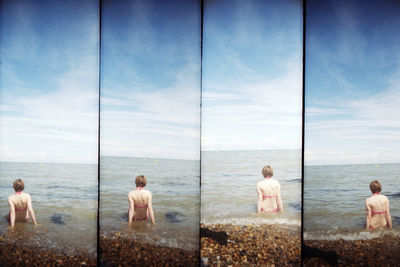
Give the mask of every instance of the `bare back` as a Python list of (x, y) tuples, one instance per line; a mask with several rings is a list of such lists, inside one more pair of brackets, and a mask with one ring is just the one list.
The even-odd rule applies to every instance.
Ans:
[(374, 229), (380, 227), (387, 227), (391, 228), (391, 220), (389, 208), (389, 201), (387, 197), (383, 195), (379, 194), (374, 194), (374, 195), (366, 199), (365, 205), (366, 203), (367, 221), (367, 227), (370, 229)]
[(32, 219), (34, 224), (36, 225), (37, 224), (34, 212), (32, 206), (32, 202), (31, 197), (28, 193), (19, 192), (9, 196), (8, 201), (9, 206), (10, 210), (9, 215), (9, 219), (11, 226), (12, 227), (13, 227), (15, 222), (24, 222), (29, 220), (29, 214)]
[(132, 211), (132, 215), (128, 217), (134, 220), (146, 220), (150, 215), (150, 217), (154, 223), (154, 214), (152, 208), (152, 196), (150, 191), (143, 189), (137, 189), (132, 191), (128, 194), (129, 206), (130, 204), (129, 215)]
[(280, 211), (282, 210), (282, 206), (280, 192), (280, 185), (278, 181), (272, 178), (266, 178), (262, 181), (258, 182), (257, 187), (259, 202), (260, 203), (258, 208), (258, 212), (263, 211), (269, 212), (276, 211)]

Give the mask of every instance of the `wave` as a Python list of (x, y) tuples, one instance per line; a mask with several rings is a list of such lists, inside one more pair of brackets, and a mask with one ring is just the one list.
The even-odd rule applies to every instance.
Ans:
[(387, 237), (398, 238), (400, 237), (400, 233), (399, 231), (383, 229), (372, 232), (367, 230), (361, 230), (353, 232), (345, 232), (339, 233), (335, 231), (338, 229), (331, 229), (331, 230), (323, 233), (319, 232), (311, 233), (306, 231), (303, 235), (304, 240), (338, 240), (342, 239), (348, 241), (363, 240), (367, 240), (377, 238), (382, 238)]
[(289, 206), (293, 208), (298, 211), (301, 211), (301, 203), (299, 202), (295, 203), (291, 202), (290, 204), (289, 202)]
[(300, 226), (301, 224), (301, 220), (297, 219), (281, 218), (226, 218), (222, 219), (220, 218), (217, 218), (213, 219), (202, 219), (201, 222), (205, 225), (219, 224), (223, 224), (242, 225), (240, 226), (249, 225), (257, 225), (255, 226), (266, 224), (274, 224), (293, 225)]
[(283, 181), (281, 182), (292, 183), (301, 183), (302, 181), (302, 179), (300, 178), (296, 178), (298, 179), (294, 179)]
[(396, 198), (400, 198), (400, 192), (396, 193), (388, 194), (386, 194), (387, 197)]

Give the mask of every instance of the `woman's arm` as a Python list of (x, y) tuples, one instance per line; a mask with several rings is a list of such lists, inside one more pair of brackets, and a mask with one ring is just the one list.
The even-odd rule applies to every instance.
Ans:
[(391, 229), (392, 227), (392, 223), (389, 207), (389, 201), (387, 198), (387, 204), (385, 216), (387, 224), (387, 227)]
[(8, 202), (10, 210), (9, 212), (10, 216), (10, 223), (12, 228), (14, 227), (15, 221), (15, 207), (12, 201), (11, 200), (10, 196), (8, 199)]
[(155, 223), (154, 212), (152, 206), (152, 195), (150, 191), (149, 193), (148, 208), (149, 214), (153, 224)]
[(260, 214), (261, 212), (263, 198), (262, 200), (262, 193), (260, 188), (258, 184), (257, 185), (257, 193), (258, 197), (257, 206), (257, 213)]
[(277, 203), (278, 211), (283, 212), (283, 208), (281, 196), (280, 184), (278, 183), (277, 197), (276, 198)]
[(371, 223), (371, 219), (372, 215), (370, 205), (369, 207), (368, 198), (365, 202), (366, 212), (366, 229), (370, 229)]
[(132, 223), (134, 212), (134, 202), (132, 197), (130, 193), (128, 195), (129, 206), (128, 215), (128, 222), (129, 224)]
[(31, 217), (33, 221), (34, 225), (37, 225), (36, 218), (35, 219), (35, 214), (32, 207), (32, 203), (30, 195), (28, 195), (28, 210)]

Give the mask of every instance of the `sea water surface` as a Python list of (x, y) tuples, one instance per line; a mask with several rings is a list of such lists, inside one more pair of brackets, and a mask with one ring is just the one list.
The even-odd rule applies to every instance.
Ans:
[[(147, 243), (165, 246), (182, 248), (192, 250), (198, 249), (199, 241), (200, 177), (200, 162), (196, 160), (141, 158), (119, 157), (101, 156), (100, 185), (101, 189), (100, 202), (100, 222), (101, 234), (121, 232)], [(134, 221), (132, 226), (127, 225), (127, 214), (129, 206), (128, 199), (128, 193), (136, 188), (135, 179), (139, 175), (144, 175), (148, 181), (145, 189), (151, 190), (156, 223), (152, 225), (150, 221)]]
[[(334, 240), (342, 238), (348, 240), (368, 239), (385, 236), (400, 236), (399, 226), (400, 222), (400, 178), (399, 176), (400, 164), (357, 164), (353, 165), (337, 165), (315, 166), (305, 166), (304, 173), (304, 239), (311, 239)], [(365, 222), (366, 216), (365, 203), (365, 199), (371, 196), (371, 192), (369, 188), (370, 182), (377, 179), (382, 185), (382, 194), (386, 195), (389, 199), (393, 230), (382, 229), (371, 231), (365, 230)]]
[[(96, 255), (97, 225), (97, 164), (32, 163), (0, 162), (0, 215), (0, 232), (11, 240), (28, 245), (37, 246), (41, 248), (59, 250), (69, 255), (79, 254), (81, 250)], [(7, 199), (9, 195), (14, 194), (13, 183), (15, 179), (22, 179), (25, 184), (25, 192), (31, 195), (33, 207), (39, 226), (35, 226), (31, 223), (17, 223), (14, 231), (9, 231), (7, 217), (9, 210)]]
[[(215, 223), (246, 225), (251, 223), (258, 224), (285, 224), (300, 225), (301, 221), (301, 150), (257, 150), (255, 151), (206, 151), (202, 152), (201, 160), (201, 221), (205, 224), (217, 224)], [(270, 165), (273, 169), (274, 173), (273, 177), (279, 181), (281, 186), (281, 192), (284, 210), (282, 213), (263, 213), (257, 216), (257, 195), (256, 186), (259, 181), (263, 180), (262, 169), (266, 165)]]

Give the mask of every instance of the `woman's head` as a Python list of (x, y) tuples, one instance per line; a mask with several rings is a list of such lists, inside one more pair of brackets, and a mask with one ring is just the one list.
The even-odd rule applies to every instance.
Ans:
[(372, 193), (380, 193), (382, 189), (382, 187), (379, 181), (375, 180), (376, 181), (372, 181), (370, 185), (370, 189)]
[(137, 187), (145, 187), (146, 185), (146, 180), (145, 176), (141, 175), (140, 175), (136, 177), (135, 182)]
[(262, 169), (262, 173), (264, 177), (272, 177), (273, 175), (273, 170), (271, 166), (267, 165)]
[(15, 191), (16, 192), (20, 192), (24, 190), (24, 182), (20, 179), (18, 179), (13, 182), (13, 187)]

